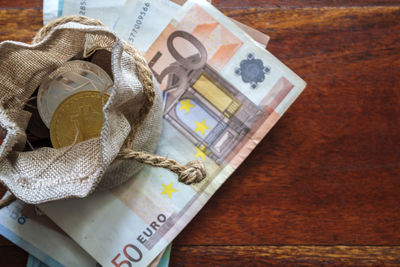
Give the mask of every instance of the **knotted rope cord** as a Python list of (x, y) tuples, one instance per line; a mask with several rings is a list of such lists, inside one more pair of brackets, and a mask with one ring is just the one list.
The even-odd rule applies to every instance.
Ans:
[(125, 149), (120, 152), (119, 157), (126, 159), (135, 159), (136, 161), (156, 167), (160, 167), (168, 169), (178, 175), (178, 181), (189, 185), (190, 184), (197, 183), (202, 181), (206, 175), (205, 167), (203, 162), (198, 160), (189, 162), (184, 166), (178, 163), (174, 160), (164, 157), (141, 152), (134, 151), (130, 149)]
[[(156, 167), (164, 168), (170, 170), (178, 175), (178, 181), (187, 184), (197, 183), (203, 180), (206, 176), (206, 170), (203, 162), (199, 160), (191, 161), (184, 166), (175, 161), (166, 157), (151, 154), (141, 151), (135, 151), (131, 148), (138, 130), (142, 125), (146, 117), (150, 111), (154, 103), (155, 93), (152, 73), (148, 66), (146, 61), (138, 50), (124, 41), (123, 42), (125, 51), (134, 58), (136, 66), (136, 75), (143, 86), (144, 96), (143, 105), (139, 112), (137, 119), (118, 156), (119, 158), (128, 159), (133, 159), (141, 163)], [(75, 22), (86, 25), (101, 26), (106, 26), (98, 20), (82, 16), (69, 16), (56, 19), (41, 28), (34, 37), (32, 42), (37, 43), (44, 39), (51, 31), (55, 27), (70, 22)], [(7, 198), (0, 200), (0, 209), (12, 203), (17, 198), (13, 195), (7, 196)]]

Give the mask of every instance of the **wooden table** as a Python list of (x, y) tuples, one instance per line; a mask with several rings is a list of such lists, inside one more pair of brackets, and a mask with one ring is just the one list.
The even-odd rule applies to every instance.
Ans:
[[(171, 260), (173, 266), (211, 265), (246, 266), (255, 264), (288, 265), (400, 265), (400, 2), (395, 0), (334, 0), (287, 0), (214, 0), (215, 5), (227, 15), (270, 35), (271, 40), (267, 48), (309, 83), (305, 91), (244, 163), (224, 185), (174, 242)], [(10, 39), (28, 42), (42, 25), (42, 0), (0, 0), (0, 40)], [(2, 266), (24, 266), (28, 254), (0, 237), (0, 262)]]

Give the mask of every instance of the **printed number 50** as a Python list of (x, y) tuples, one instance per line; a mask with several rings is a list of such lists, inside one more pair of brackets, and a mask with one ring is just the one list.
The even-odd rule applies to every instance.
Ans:
[[(127, 259), (119, 262), (117, 262), (118, 259), (121, 255), (121, 253), (119, 253), (115, 256), (111, 262), (117, 267), (120, 267), (125, 265), (130, 267), (132, 266), (132, 262), (139, 262), (142, 258), (142, 253), (139, 248), (131, 244), (127, 244), (123, 249), (123, 253)], [(130, 251), (127, 250), (130, 248)]]

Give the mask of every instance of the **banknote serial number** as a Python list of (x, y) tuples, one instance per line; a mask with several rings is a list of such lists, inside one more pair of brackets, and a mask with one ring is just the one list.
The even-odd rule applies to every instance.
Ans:
[(142, 7), (140, 12), (131, 31), (129, 36), (128, 41), (132, 43), (134, 42), (138, 33), (142, 26), (143, 22), (144, 19), (149, 10), (150, 6), (150, 4), (149, 2), (145, 2)]
[[(111, 261), (112, 264), (117, 267), (131, 267), (133, 263), (137, 263), (141, 261), (143, 257), (143, 253), (140, 246), (135, 245), (130, 243), (124, 246), (122, 250), (122, 254), (118, 253)], [(162, 224), (166, 222), (167, 218), (164, 214), (159, 214), (155, 220), (149, 224), (149, 226), (140, 234), (136, 238), (139, 243), (144, 246), (148, 239), (160, 228)]]
[(81, 15), (85, 15), (86, 13), (87, 4), (87, 0), (82, 0), (81, 2), (80, 0), (79, 9), (79, 14)]

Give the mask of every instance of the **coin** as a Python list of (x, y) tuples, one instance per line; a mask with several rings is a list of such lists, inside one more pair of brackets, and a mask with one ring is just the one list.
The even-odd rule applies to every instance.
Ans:
[(66, 63), (49, 75), (41, 84), (38, 92), (37, 105), (40, 116), (47, 127), (50, 128), (50, 123), (54, 112), (61, 102), (70, 96), (78, 92), (85, 91), (97, 91), (106, 92), (112, 87), (113, 82), (109, 75), (100, 67), (93, 63), (80, 60), (74, 60)]
[(83, 92), (79, 92), (65, 99), (56, 109), (50, 124), (50, 137), (53, 147), (57, 149), (63, 147), (94, 138), (99, 137), (100, 135), (103, 122), (103, 116), (102, 109), (109, 96), (101, 92), (95, 91), (87, 91)]

